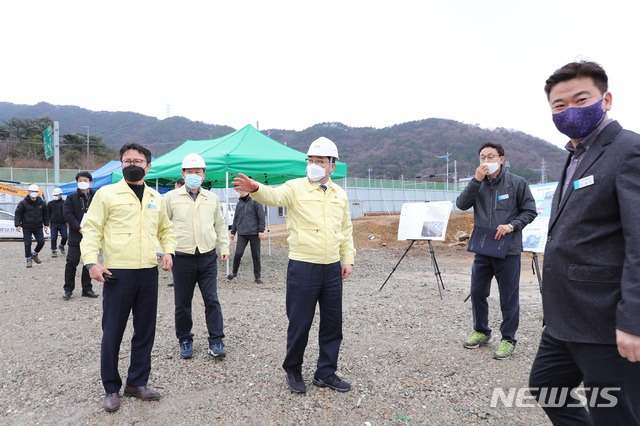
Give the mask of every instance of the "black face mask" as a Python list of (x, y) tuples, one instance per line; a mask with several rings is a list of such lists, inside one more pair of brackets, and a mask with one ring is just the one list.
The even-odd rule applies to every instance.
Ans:
[(145, 171), (144, 168), (134, 165), (130, 165), (122, 169), (125, 180), (129, 182), (137, 182), (143, 179), (145, 175)]

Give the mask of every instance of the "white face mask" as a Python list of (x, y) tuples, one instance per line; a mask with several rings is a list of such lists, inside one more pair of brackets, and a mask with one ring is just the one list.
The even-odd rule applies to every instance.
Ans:
[(82, 181), (80, 182), (78, 182), (77, 185), (78, 189), (82, 190), (86, 190), (86, 189), (90, 188), (91, 183), (90, 182), (86, 182)]
[(53, 197), (55, 200), (59, 200), (61, 197), (61, 195), (53, 195)]
[(32, 199), (36, 199), (38, 197), (39, 193), (37, 192), (30, 192), (29, 195)]
[(196, 174), (187, 174), (184, 179), (185, 179), (185, 183), (188, 188), (195, 189), (200, 187), (202, 183), (203, 178), (200, 176)]
[(488, 175), (490, 175), (496, 172), (498, 169), (500, 165), (500, 164), (496, 162), (491, 162), (493, 163), (482, 163), (485, 165), (489, 168)]
[(314, 182), (317, 182), (323, 179), (327, 174), (325, 169), (318, 165), (314, 163), (310, 163), (312, 164), (307, 165), (306, 172), (308, 179)]

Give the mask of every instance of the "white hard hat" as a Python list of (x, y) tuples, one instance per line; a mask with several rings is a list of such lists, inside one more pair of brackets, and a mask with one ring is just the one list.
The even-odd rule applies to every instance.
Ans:
[(334, 142), (329, 139), (325, 137), (319, 137), (311, 143), (307, 153), (308, 156), (333, 157), (337, 159), (339, 158), (338, 154), (338, 150)]
[(39, 188), (38, 185), (34, 184), (30, 184), (32, 185), (29, 185), (28, 190), (30, 192), (39, 192)]
[(184, 157), (182, 164), (182, 169), (199, 168), (206, 169), (206, 165), (203, 157), (196, 153), (190, 153)]
[(61, 195), (62, 193), (62, 192), (61, 188), (57, 188), (57, 187), (53, 189), (52, 194), (53, 195)]

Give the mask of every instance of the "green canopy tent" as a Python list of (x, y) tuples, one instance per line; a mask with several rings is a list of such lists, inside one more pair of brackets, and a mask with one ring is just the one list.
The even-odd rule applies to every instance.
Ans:
[[(242, 173), (262, 183), (269, 185), (281, 184), (290, 179), (305, 176), (306, 162), (306, 154), (276, 141), (257, 130), (250, 124), (243, 128), (223, 137), (209, 140), (188, 140), (178, 147), (154, 160), (150, 171), (145, 177), (145, 181), (152, 186), (173, 186), (174, 182), (182, 176), (182, 160), (188, 153), (198, 153), (203, 157), (207, 165), (206, 174), (203, 186), (214, 188), (229, 188), (232, 180), (238, 173)], [(347, 164), (339, 161), (331, 178), (335, 179), (347, 176)], [(112, 173), (112, 182), (118, 182), (122, 177), (122, 171)]]

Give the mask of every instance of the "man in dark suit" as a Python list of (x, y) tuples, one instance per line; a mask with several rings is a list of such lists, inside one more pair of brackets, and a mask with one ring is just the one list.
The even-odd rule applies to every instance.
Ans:
[[(608, 89), (608, 78), (601, 66), (593, 62), (572, 62), (560, 68), (546, 81), (545, 90), (551, 107), (553, 120), (559, 131), (571, 138), (566, 146), (569, 156), (553, 200), (548, 236), (544, 257), (542, 294), (545, 326), (530, 377), (530, 389), (554, 424), (640, 424), (640, 298), (640, 229), (637, 212), (640, 205), (640, 135), (623, 129), (619, 123), (609, 118), (607, 112), (612, 108), (612, 96)], [(583, 382), (584, 390), (574, 391)]]

